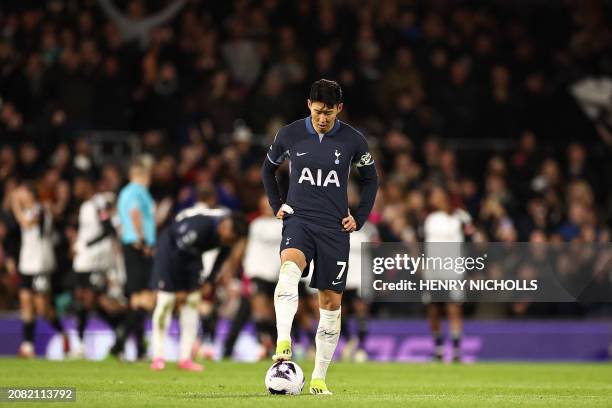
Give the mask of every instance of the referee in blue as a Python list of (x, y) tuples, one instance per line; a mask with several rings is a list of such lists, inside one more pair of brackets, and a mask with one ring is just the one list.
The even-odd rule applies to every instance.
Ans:
[(126, 274), (125, 294), (129, 301), (129, 310), (122, 325), (117, 329), (117, 340), (111, 351), (112, 355), (117, 356), (123, 352), (126, 340), (131, 333), (135, 334), (137, 342), (137, 350), (138, 360), (146, 357), (146, 346), (144, 340), (144, 324), (147, 314), (153, 309), (154, 297), (150, 287), (153, 248), (156, 242), (156, 226), (154, 212), (155, 206), (154, 201), (148, 189), (150, 184), (152, 161), (148, 156), (139, 156), (131, 163), (129, 171), (130, 182), (121, 190), (118, 199), (117, 206), (121, 227), (121, 237)]

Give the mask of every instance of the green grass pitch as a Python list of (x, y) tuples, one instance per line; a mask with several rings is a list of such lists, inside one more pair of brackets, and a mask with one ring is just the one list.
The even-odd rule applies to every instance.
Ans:
[[(77, 403), (0, 403), (0, 406), (73, 407), (79, 406), (108, 408), (121, 406), (172, 407), (315, 407), (434, 407), (612, 407), (612, 364), (579, 364), (483, 363), (467, 365), (378, 363), (353, 364), (349, 363), (333, 363), (328, 374), (328, 385), (335, 395), (328, 397), (307, 395), (308, 381), (302, 396), (269, 396), (262, 382), (269, 363), (250, 364), (227, 362), (208, 363), (203, 373), (178, 372), (174, 363), (169, 363), (163, 372), (152, 372), (145, 363), (122, 363), (114, 361), (94, 362), (76, 361), (56, 362), (40, 360), (27, 361), (9, 358), (0, 359), (0, 387), (18, 386), (25, 387), (77, 387)], [(312, 371), (312, 363), (302, 363), (307, 377)]]

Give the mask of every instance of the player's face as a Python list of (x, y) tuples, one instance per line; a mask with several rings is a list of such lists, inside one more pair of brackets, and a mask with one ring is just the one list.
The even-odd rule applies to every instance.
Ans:
[(344, 104), (341, 103), (332, 107), (327, 106), (322, 102), (308, 100), (308, 107), (311, 113), (311, 116), (314, 129), (319, 133), (328, 133), (333, 127), (337, 116), (342, 110)]
[(231, 245), (235, 242), (236, 238), (233, 230), (232, 219), (226, 218), (219, 223), (218, 227), (219, 239), (223, 245)]
[(430, 205), (433, 209), (445, 211), (449, 205), (448, 197), (445, 191), (439, 188), (434, 188), (431, 192), (429, 197)]

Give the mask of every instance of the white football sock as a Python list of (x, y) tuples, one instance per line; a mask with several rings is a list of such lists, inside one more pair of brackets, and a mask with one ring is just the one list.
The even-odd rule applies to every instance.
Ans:
[(291, 340), (290, 336), (293, 320), (298, 308), (298, 286), (302, 272), (295, 262), (287, 261), (281, 265), (279, 276), (274, 295), (274, 302), (276, 317), (278, 340)]
[(175, 293), (159, 291), (157, 294), (156, 306), (153, 315), (153, 331), (152, 336), (153, 358), (164, 358), (164, 341), (170, 323), (175, 301)]
[(192, 348), (197, 336), (198, 318), (198, 306), (201, 298), (199, 290), (189, 294), (184, 305), (180, 308), (180, 331), (179, 354), (179, 361), (191, 359)]
[(325, 379), (328, 367), (333, 357), (340, 335), (341, 309), (335, 310), (328, 310), (320, 309), (320, 317), (315, 340), (316, 346), (315, 365), (312, 376), (313, 379)]

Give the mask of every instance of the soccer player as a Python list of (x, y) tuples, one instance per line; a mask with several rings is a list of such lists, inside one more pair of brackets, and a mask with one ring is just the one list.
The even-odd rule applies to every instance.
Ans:
[(68, 337), (50, 301), (51, 275), (57, 266), (53, 247), (52, 226), (53, 221), (50, 209), (38, 200), (36, 191), (29, 185), (23, 185), (13, 192), (11, 198), (12, 211), (21, 229), (21, 244), (19, 256), (18, 269), (21, 276), (21, 281), (19, 294), (21, 317), (23, 324), (23, 339), (18, 352), (20, 356), (27, 358), (35, 357), (33, 342), (34, 343), (35, 315), (48, 319), (52, 326), (63, 336), (64, 353), (69, 352), (69, 342)]
[(76, 275), (75, 296), (77, 307), (77, 331), (81, 342), (80, 347), (73, 348), (73, 357), (83, 357), (84, 349), (84, 334), (89, 314), (94, 311), (98, 303), (98, 297), (106, 290), (107, 274), (114, 267), (115, 257), (113, 246), (114, 229), (111, 219), (115, 197), (113, 193), (96, 193), (93, 181), (89, 177), (81, 176), (75, 179), (74, 193), (77, 199), (82, 200), (79, 212), (77, 238), (74, 245), (75, 256), (73, 262), (73, 269)]
[[(264, 160), (262, 176), (269, 203), (278, 218), (283, 219), (283, 228), (280, 249), (281, 266), (274, 297), (278, 340), (274, 360), (290, 360), (292, 356), (290, 330), (298, 305), (298, 283), (307, 266), (313, 261), (314, 269), (309, 286), (318, 289), (320, 316), (315, 339), (316, 348), (315, 365), (310, 384), (311, 394), (331, 394), (325, 382), (326, 374), (339, 339), (342, 295), (346, 283), (349, 254), (349, 234), (363, 226), (373, 206), (378, 186), (376, 169), (365, 138), (361, 133), (336, 118), (343, 108), (341, 88), (337, 82), (321, 79), (312, 85), (307, 103), (310, 113), (308, 117), (294, 122), (280, 129)], [(352, 165), (358, 168), (362, 187), (359, 206), (353, 215), (348, 211), (347, 186)], [(286, 203), (282, 202), (274, 172), (285, 158), (289, 159), (289, 187)]]
[(153, 316), (153, 360), (150, 369), (161, 370), (165, 368), (163, 344), (175, 305), (179, 305), (180, 315), (179, 369), (191, 371), (202, 371), (203, 367), (192, 360), (191, 353), (197, 335), (198, 319), (198, 308), (201, 294), (199, 290), (201, 273), (203, 269), (202, 254), (206, 251), (221, 246), (233, 246), (234, 250), (241, 246), (241, 239), (246, 235), (247, 227), (243, 217), (230, 214), (227, 210), (211, 209), (200, 203), (179, 213), (171, 224), (161, 233), (157, 250), (155, 255), (152, 281), (157, 291), (157, 302)]
[(150, 289), (151, 265), (153, 249), (156, 243), (156, 227), (154, 213), (155, 204), (148, 190), (150, 182), (151, 160), (146, 156), (139, 156), (131, 163), (129, 172), (130, 182), (120, 192), (118, 199), (117, 208), (121, 226), (121, 237), (126, 275), (125, 294), (129, 299), (129, 310), (122, 325), (117, 331), (117, 340), (110, 353), (116, 356), (124, 350), (125, 342), (131, 331), (136, 335), (138, 359), (142, 359), (146, 353), (146, 346), (144, 340), (144, 322), (148, 312), (153, 306), (154, 297)]
[[(424, 223), (425, 243), (455, 243), (457, 244), (426, 245), (428, 256), (440, 255), (445, 256), (461, 256), (460, 243), (465, 241), (464, 232), (471, 233), (472, 228), (470, 215), (462, 209), (454, 209), (452, 205), (449, 192), (444, 188), (439, 186), (434, 186), (429, 193), (429, 205), (432, 211), (426, 218)], [(441, 362), (444, 354), (444, 341), (441, 331), (441, 316), (444, 306), (448, 317), (453, 350), (452, 360), (459, 363), (461, 358), (460, 352), (463, 327), (462, 322), (462, 302), (464, 298), (464, 293), (460, 291), (452, 291), (448, 293), (438, 294), (424, 293), (427, 312), (434, 343), (434, 359)], [(436, 270), (432, 271), (425, 271), (424, 279), (457, 279), (457, 274), (453, 271)]]

